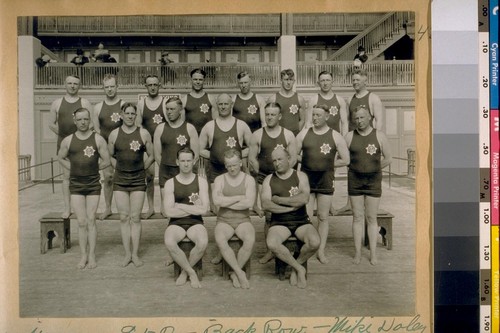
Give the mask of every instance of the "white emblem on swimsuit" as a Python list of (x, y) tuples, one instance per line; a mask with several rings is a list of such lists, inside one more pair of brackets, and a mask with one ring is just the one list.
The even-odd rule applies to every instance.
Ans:
[(189, 197), (189, 202), (195, 204), (200, 198), (199, 199), (199, 194), (197, 193), (192, 193)]
[(284, 144), (277, 144), (274, 148), (274, 150), (279, 149), (284, 149), (286, 148), (282, 145)]
[(207, 104), (203, 103), (200, 107), (200, 112), (204, 113), (204, 114), (208, 113), (209, 109), (209, 106)]
[(299, 107), (297, 105), (293, 104), (289, 107), (289, 109), (290, 113), (296, 115), (299, 109)]
[(329, 110), (329, 113), (334, 116), (338, 114), (338, 108), (335, 106), (331, 106)]
[(257, 108), (256, 106), (252, 104), (253, 105), (249, 105), (249, 107), (247, 109), (248, 113), (253, 115), (254, 114), (257, 112)]
[(229, 137), (226, 141), (226, 145), (231, 148), (235, 147), (237, 142), (236, 142), (235, 138), (231, 136), (232, 137)]
[(322, 143), (324, 144), (320, 147), (321, 153), (326, 155), (330, 153), (331, 149), (332, 149), (329, 144), (325, 143)]
[(96, 150), (91, 146), (86, 146), (86, 147), (83, 151), (85, 156), (90, 158), (91, 157), (93, 156)]
[(160, 124), (163, 123), (163, 117), (159, 114), (155, 114), (153, 118), (152, 118), (154, 123), (156, 124)]
[(140, 149), (140, 143), (136, 140), (134, 140), (130, 142), (130, 149), (134, 151), (135, 152)]
[(186, 144), (187, 142), (187, 140), (185, 136), (184, 135), (180, 135), (175, 139), (177, 140), (177, 144), (181, 145), (182, 146)]
[(120, 121), (121, 117), (119, 113), (115, 112), (110, 115), (111, 120), (115, 123)]
[(296, 186), (292, 186), (289, 191), (291, 197), (296, 195), (299, 194), (299, 188)]
[(374, 154), (377, 152), (377, 147), (373, 144), (368, 144), (368, 147), (367, 145), (366, 150), (367, 154), (373, 155)]

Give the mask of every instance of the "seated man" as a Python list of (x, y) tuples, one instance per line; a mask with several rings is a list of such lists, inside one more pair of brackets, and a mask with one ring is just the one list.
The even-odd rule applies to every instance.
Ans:
[[(319, 248), (320, 240), (318, 232), (310, 222), (305, 209), (309, 199), (310, 190), (307, 175), (291, 168), (291, 157), (286, 149), (278, 148), (272, 152), (272, 159), (276, 172), (267, 176), (264, 181), (261, 196), (263, 209), (272, 213), (270, 226), (266, 240), (268, 249), (272, 251), (275, 256), (289, 265), (293, 268), (290, 280), (290, 285), (296, 285), (300, 288), (305, 288), (307, 284), (306, 279), (306, 270), (302, 264), (308, 260)], [(282, 243), (293, 235), (304, 243), (297, 260)]]
[[(177, 152), (177, 164), (179, 167), (179, 174), (166, 182), (164, 189), (164, 209), (166, 214), (170, 219), (169, 225), (166, 230), (164, 238), (166, 246), (174, 261), (181, 267), (182, 271), (176, 282), (176, 285), (184, 285), (189, 277), (192, 288), (201, 288), (201, 284), (193, 267), (203, 256), (208, 243), (208, 236), (201, 215), (207, 213), (209, 209), (209, 202), (208, 185), (205, 179), (200, 177), (193, 173), (194, 153), (190, 148), (186, 147)], [(178, 243), (187, 236), (195, 245), (187, 258), (184, 252), (179, 248)]]
[[(224, 159), (227, 172), (215, 178), (212, 194), (213, 200), (218, 210), (217, 217), (217, 223), (215, 229), (215, 239), (223, 257), (228, 264), (233, 270), (230, 274), (234, 287), (248, 289), (250, 286), (245, 273), (242, 269), (250, 258), (255, 241), (255, 230), (251, 222), (249, 209), (254, 205), (256, 194), (256, 188), (254, 179), (249, 175), (241, 171), (242, 167), (241, 153), (235, 149), (229, 149), (224, 154)], [(235, 233), (244, 243), (236, 255), (228, 244), (228, 241)]]

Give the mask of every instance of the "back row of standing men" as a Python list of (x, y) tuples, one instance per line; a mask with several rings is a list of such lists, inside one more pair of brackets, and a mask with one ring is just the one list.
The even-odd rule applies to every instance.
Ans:
[[(281, 71), (281, 89), (265, 103), (261, 97), (251, 92), (251, 77), (244, 71), (237, 76), (240, 93), (232, 98), (226, 94), (222, 94), (216, 99), (206, 93), (203, 88), (205, 73), (200, 69), (191, 71), (192, 89), (190, 93), (179, 98), (174, 97), (166, 100), (159, 95), (160, 82), (157, 76), (148, 76), (144, 81), (149, 95), (140, 100), (137, 106), (124, 103), (117, 95), (117, 80), (111, 74), (104, 79), (105, 100), (92, 107), (88, 101), (78, 96), (79, 79), (70, 75), (66, 80), (66, 96), (55, 101), (51, 108), (52, 121), (49, 126), (58, 136), (58, 150), (63, 139), (77, 130), (78, 123), (72, 112), (80, 108), (91, 110), (90, 119), (95, 129), (106, 141), (112, 157), (116, 157), (116, 147), (120, 133), (120, 128), (140, 126), (145, 129), (138, 132), (143, 142), (148, 157), (142, 166), (146, 171), (146, 191), (149, 209), (144, 217), (148, 219), (154, 212), (154, 159), (159, 166), (159, 181), (162, 197), (165, 190), (165, 183), (179, 173), (177, 154), (178, 149), (187, 146), (193, 150), (194, 165), (200, 156), (208, 160), (206, 171), (209, 183), (213, 184), (216, 178), (226, 171), (225, 150), (235, 148), (248, 158), (250, 172), (261, 185), (265, 177), (276, 170), (271, 154), (277, 147), (287, 148), (292, 166), (302, 157), (302, 170), (307, 174), (311, 190), (310, 217), (315, 199), (318, 211), (318, 228), (320, 239), (318, 258), (322, 263), (328, 262), (324, 252), (328, 230), (328, 219), (334, 187), (334, 167), (349, 165), (349, 155), (346, 142), (341, 134), (345, 135), (349, 145), (354, 137), (347, 132), (357, 128), (354, 117), (356, 110), (363, 109), (376, 130), (382, 126), (383, 107), (378, 96), (366, 90), (367, 75), (363, 70), (353, 72), (352, 80), (355, 93), (349, 101), (349, 113), (345, 101), (332, 91), (333, 75), (327, 72), (321, 72), (317, 80), (321, 91), (310, 100), (311, 111), (306, 110), (303, 98), (293, 91), (295, 80), (293, 70)], [(361, 237), (362, 229), (358, 226), (360, 218), (357, 208), (373, 215), (374, 204), (378, 207), (378, 200), (372, 204), (363, 200), (353, 209), (355, 223), (353, 227), (356, 249), (354, 262), (359, 263)], [(117, 193), (116, 181), (113, 189), (113, 168), (104, 166), (104, 192), (106, 208), (100, 218), (104, 218), (111, 213), (111, 201), (113, 190)], [(125, 265), (131, 261), (138, 265), (142, 264), (137, 255), (140, 226), (127, 233), (122, 224), (122, 235), (132, 239), (132, 254), (123, 241), (126, 251)], [(69, 182), (69, 167), (64, 167), (63, 192), (65, 205), (64, 218), (70, 215)], [(391, 160), (385, 136), (377, 131), (378, 145), (373, 148), (382, 150), (386, 166)], [(82, 253), (81, 267), (95, 267), (95, 258), (92, 251), (96, 244), (89, 239), (90, 254)], [(118, 211), (123, 201), (131, 213), (133, 204), (142, 199), (133, 197), (117, 198)], [(66, 158), (71, 140), (67, 140), (61, 157)], [(129, 214), (130, 222), (140, 220), (140, 215)], [(375, 250), (371, 245), (371, 263), (376, 263)], [(256, 203), (255, 210), (262, 216), (261, 206)], [(73, 210), (77, 213), (82, 208), (75, 208), (72, 197)], [(161, 211), (166, 215), (163, 199)], [(365, 164), (364, 160), (358, 158), (358, 164)], [(95, 233), (88, 226), (89, 235)], [(380, 194), (376, 191), (374, 198), (379, 198)], [(88, 242), (80, 239), (80, 244)], [(76, 206), (89, 206), (82, 203)], [(353, 171), (351, 165), (349, 177)]]

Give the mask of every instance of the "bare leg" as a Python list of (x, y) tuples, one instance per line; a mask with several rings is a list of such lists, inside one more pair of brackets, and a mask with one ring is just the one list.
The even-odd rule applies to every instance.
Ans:
[[(264, 264), (268, 262), (274, 258), (274, 255), (271, 250), (267, 249), (267, 251), (264, 255), (264, 256), (259, 259), (259, 263)], [(268, 231), (270, 227), (270, 213), (267, 213), (266, 211), (265, 217), (264, 232), (264, 236), (267, 238)], [(267, 243), (266, 246), (267, 248)]]
[(125, 267), (130, 263), (132, 259), (131, 246), (131, 237), (130, 214), (130, 201), (129, 192), (119, 191), (115, 191), (115, 198), (116, 204), (120, 217), (120, 225), (122, 242), (124, 249), (125, 253), (124, 258), (122, 262), (122, 266)]
[(144, 219), (147, 219), (151, 217), (154, 213), (154, 186), (155, 168), (155, 164), (153, 163), (146, 171), (146, 194), (148, 202), (148, 210), (143, 216)]
[(86, 267), (88, 259), (87, 249), (88, 237), (87, 224), (86, 203), (85, 196), (81, 195), (71, 195), (71, 205), (74, 212), (75, 212), (78, 224), (78, 233), (81, 256), (81, 259), (77, 266), (80, 270)]
[[(298, 228), (295, 233), (298, 239), (304, 242), (304, 244), (301, 249), (299, 256), (296, 260), (298, 264), (302, 266), (318, 249), (321, 243), (320, 236), (316, 230), (312, 225), (308, 224)], [(305, 268), (303, 276), (301, 270), (296, 270), (297, 278), (297, 286), (300, 288), (305, 288), (307, 283), (306, 284)]]
[(69, 187), (69, 181), (70, 171), (65, 168), (62, 168), (63, 172), (62, 190), (64, 206), (64, 210), (61, 216), (61, 217), (65, 219), (69, 217), (71, 214), (70, 192)]
[(376, 253), (378, 230), (377, 216), (380, 200), (380, 198), (368, 196), (365, 196), (365, 210), (367, 225), (367, 231), (369, 239), (370, 253), (370, 263), (375, 266), (378, 263)]
[[(164, 188), (160, 188), (161, 202), (161, 213), (165, 218), (169, 218), (168, 217), (165, 212), (164, 197)], [(167, 266), (167, 267), (173, 264), (174, 262), (167, 248), (167, 251), (165, 261), (165, 266)]]
[(97, 237), (97, 230), (95, 220), (95, 216), (97, 209), (99, 201), (100, 195), (87, 195), (86, 198), (88, 229), (89, 254), (87, 268), (92, 269), (97, 267), (95, 252)]
[(143, 261), (139, 259), (138, 252), (140, 244), (141, 232), (142, 228), (140, 216), (142, 209), (144, 201), (145, 192), (139, 191), (135, 191), (130, 194), (130, 217), (131, 231), (132, 251), (132, 255), (131, 257), (132, 261), (137, 268), (143, 265)]
[[(205, 228), (202, 224), (198, 224), (193, 226), (188, 229), (187, 233), (187, 237), (195, 243), (195, 247), (191, 251), (189, 255), (189, 264), (192, 268), (198, 261), (202, 259), (208, 244), (208, 236), (207, 232)], [(191, 283), (191, 287), (196, 288), (201, 288), (200, 282), (194, 270), (193, 269), (191, 273), (187, 272), (189, 276)]]
[(362, 237), (363, 233), (364, 222), (365, 216), (365, 203), (364, 196), (350, 196), (351, 203), (353, 212), (353, 234), (355, 249), (355, 255), (353, 261), (354, 264), (359, 264), (361, 260)]
[(317, 254), (318, 260), (323, 264), (329, 263), (328, 262), (325, 252), (329, 230), (329, 210), (331, 206), (332, 199), (332, 195), (317, 194), (317, 213), (318, 227), (317, 227), (320, 238), (320, 243), (319, 248)]
[(110, 215), (111, 215), (111, 208), (113, 193), (113, 174), (114, 170), (113, 170), (112, 166), (110, 166), (102, 170), (103, 174), (103, 190), (105, 205), (105, 209), (100, 215), (98, 219), (103, 220)]
[(187, 280), (187, 272), (194, 273), (194, 271), (190, 265), (188, 260), (184, 252), (179, 248), (178, 244), (186, 235), (186, 231), (182, 227), (175, 225), (169, 225), (165, 232), (164, 239), (167, 249), (170, 253), (175, 261), (182, 269), (181, 273), (176, 282), (176, 286), (184, 285)]

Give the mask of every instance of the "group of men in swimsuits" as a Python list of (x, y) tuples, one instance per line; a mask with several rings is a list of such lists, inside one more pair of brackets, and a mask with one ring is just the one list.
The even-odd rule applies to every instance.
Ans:
[[(367, 73), (363, 70), (353, 71), (352, 78), (355, 93), (348, 102), (333, 92), (333, 74), (322, 71), (317, 78), (320, 92), (311, 99), (308, 108), (303, 97), (294, 92), (295, 75), (291, 69), (281, 71), (281, 89), (266, 100), (251, 91), (251, 76), (246, 72), (239, 73), (237, 77), (240, 93), (232, 97), (224, 93), (214, 97), (204, 90), (205, 71), (196, 68), (190, 73), (192, 87), (191, 92), (180, 97), (163, 98), (160, 94), (160, 79), (153, 74), (144, 78), (148, 95), (136, 104), (122, 101), (117, 95), (118, 85), (116, 76), (108, 75), (103, 80), (105, 99), (93, 108), (88, 101), (78, 96), (80, 80), (74, 76), (66, 77), (66, 95), (52, 103), (50, 127), (58, 136), (58, 156), (64, 171), (63, 192), (65, 207), (63, 217), (68, 218), (72, 209), (78, 221), (81, 256), (78, 268), (96, 268), (95, 252), (96, 240), (95, 216), (101, 190), (100, 169), (106, 208), (99, 218), (104, 219), (111, 214), (111, 203), (114, 196), (120, 219), (122, 241), (125, 251), (123, 266), (144, 264), (138, 255), (141, 231), (141, 218), (150, 218), (154, 213), (154, 188), (155, 164), (158, 168), (161, 202), (161, 214), (169, 219), (164, 238), (168, 252), (167, 263), (176, 262), (182, 270), (175, 284), (182, 285), (189, 279), (192, 287), (199, 288), (201, 284), (193, 266), (202, 258), (208, 243), (208, 236), (201, 217), (211, 211), (218, 216), (214, 237), (221, 254), (211, 261), (218, 264), (223, 258), (232, 269), (230, 276), (234, 287), (249, 288), (249, 282), (242, 268), (250, 258), (255, 242), (255, 230), (250, 220), (252, 208), (259, 216), (266, 216), (266, 244), (269, 251), (259, 262), (265, 263), (274, 256), (293, 267), (290, 283), (304, 289), (307, 285), (304, 264), (315, 252), (320, 263), (328, 263), (325, 251), (328, 233), (328, 223), (335, 186), (335, 168), (348, 166), (348, 193), (353, 214), (353, 233), (355, 244), (354, 263), (361, 262), (361, 241), (365, 218), (367, 222), (370, 242), (370, 262), (376, 265), (377, 212), (381, 194), (382, 169), (392, 161), (386, 136), (380, 130), (383, 123), (383, 109), (380, 98), (366, 89)], [(283, 244), (292, 235), (304, 243), (296, 259)], [(194, 248), (187, 256), (177, 244), (187, 236), (194, 244)], [(243, 242), (236, 254), (227, 243), (235, 234)], [(148, 211), (141, 216), (145, 196), (148, 201)], [(317, 209), (317, 223), (313, 225), (310, 219), (314, 214)]]

